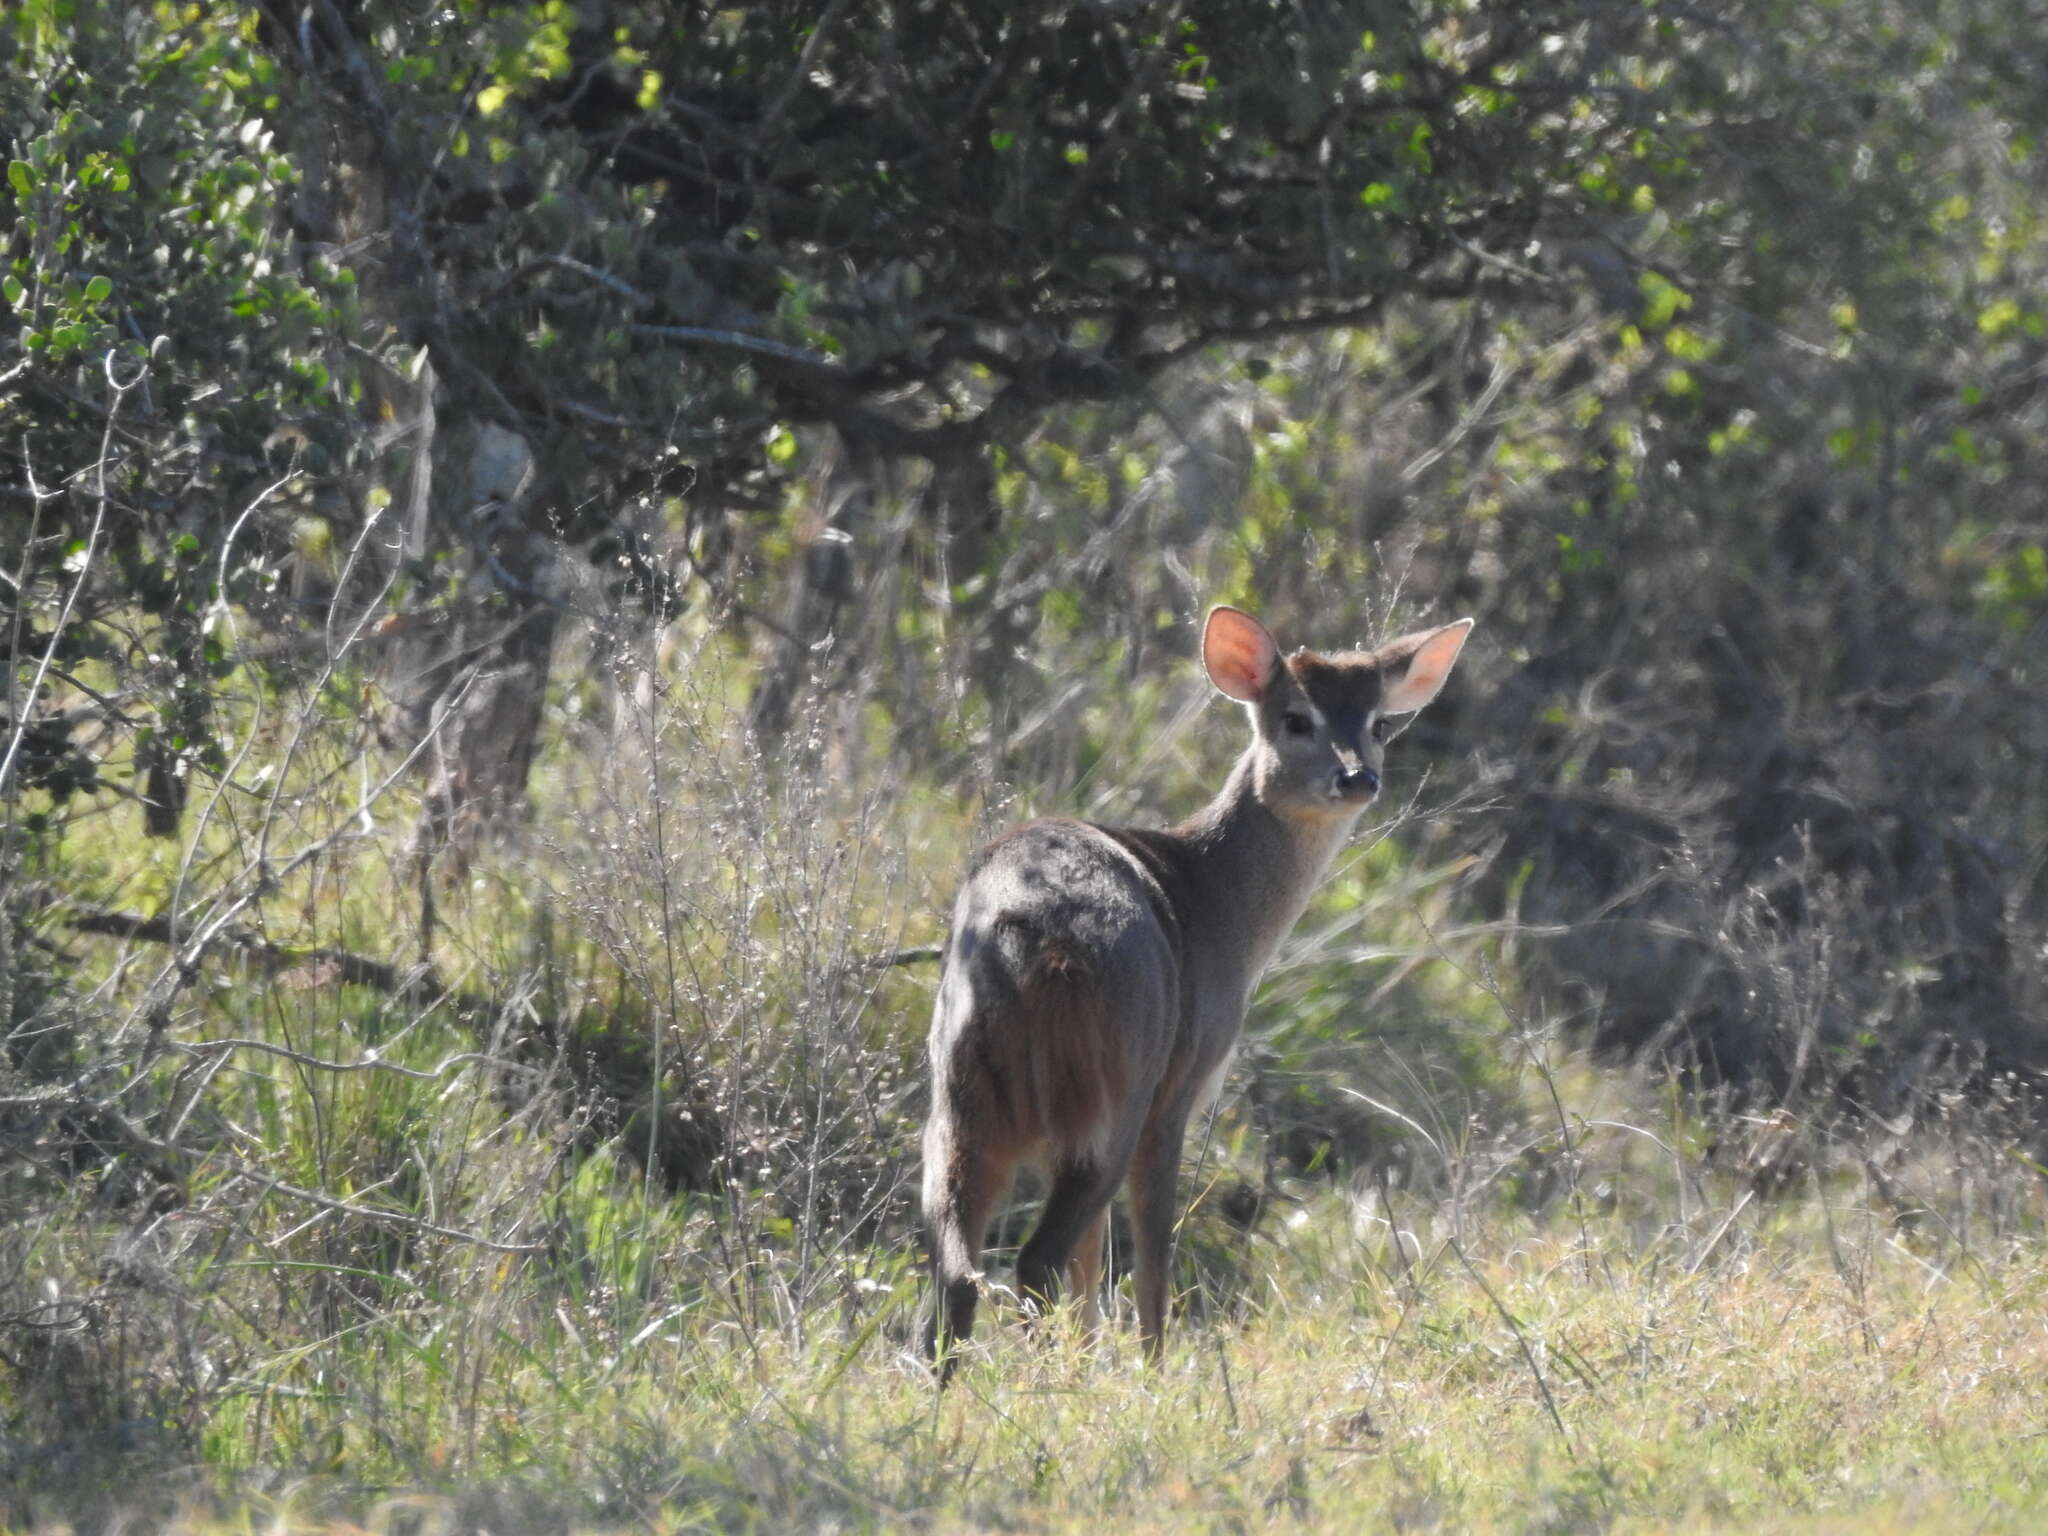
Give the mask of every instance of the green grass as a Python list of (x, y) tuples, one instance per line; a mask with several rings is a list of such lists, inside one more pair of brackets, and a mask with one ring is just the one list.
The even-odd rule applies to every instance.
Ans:
[[(538, 825), (440, 876), (436, 965), (500, 1011), (481, 1021), (218, 952), (177, 996), (163, 1043), (145, 1052), (140, 1003), (162, 953), (48, 929), (77, 963), (42, 1005), (65, 1074), (106, 1062), (92, 1089), (171, 1154), (91, 1142), (53, 1119), (0, 1121), (10, 1221), (0, 1240), (0, 1526), (182, 1525), (201, 1531), (885, 1530), (2022, 1531), (2048, 1526), (2048, 1189), (2021, 1118), (1986, 1100), (1929, 1098), (1917, 1126), (1738, 1115), (1566, 1052), (1491, 980), (1498, 935), (1452, 929), (1456, 853), (1382, 842), (1329, 892), (1257, 1013), (1256, 1080), (1191, 1152), (1174, 1332), (1162, 1367), (1140, 1364), (1126, 1314), (1091, 1348), (1063, 1317), (1031, 1334), (1000, 1289), (954, 1389), (939, 1395), (914, 1347), (923, 1286), (913, 1198), (928, 971), (866, 962), (929, 936), (969, 837), (965, 816), (927, 783), (867, 801), (738, 760), (715, 714), (666, 741), (551, 758)], [(344, 843), (248, 910), (277, 945), (344, 944), (393, 961), (416, 952), (412, 876), (389, 838)], [(592, 1077), (520, 1044), (551, 1018), (625, 1074), (664, 1072), (661, 1105), (715, 1127), (725, 1152), (687, 1189), (647, 1172), (631, 1082), (602, 1119)], [(61, 886), (143, 903), (179, 860), (125, 846), (120, 816), (71, 821), (38, 870)], [(214, 817), (187, 880), (241, 879), (250, 829)], [(315, 837), (347, 817), (336, 803), (296, 811)], [(1384, 989), (1361, 1029), (1359, 990)]]
[[(178, 1503), (201, 1529), (311, 1529), (346, 1520), (391, 1529), (401, 1510), (495, 1530), (624, 1529), (1239, 1529), (1275, 1523), (1328, 1530), (2036, 1530), (2048, 1515), (2048, 1257), (2035, 1228), (1966, 1253), (1839, 1198), (1745, 1203), (1729, 1180), (1691, 1221), (1653, 1228), (1617, 1209), (1573, 1223), (1494, 1210), (1459, 1214), (1416, 1200), (1319, 1196), (1244, 1249), (1240, 1289), (1178, 1324), (1163, 1367), (1141, 1365), (1125, 1321), (1091, 1349), (1064, 1318), (1033, 1335), (1001, 1304), (951, 1391), (939, 1395), (908, 1346), (920, 1280), (901, 1251), (862, 1248), (804, 1302), (786, 1288), (786, 1257), (767, 1256), (706, 1285), (687, 1254), (715, 1236), (681, 1201), (642, 1206), (638, 1183), (597, 1177), (591, 1164), (569, 1182), (556, 1252), (504, 1257), (446, 1244), (398, 1263), (288, 1265), (247, 1257), (205, 1274), (186, 1340), (219, 1358), (242, 1352), (237, 1377), (201, 1394), (205, 1472), (183, 1486), (153, 1462), (173, 1441), (171, 1427), (52, 1442), (102, 1484), (86, 1504), (143, 1518)], [(16, 1515), (77, 1513), (78, 1485), (49, 1486), (15, 1468)], [(320, 1320), (283, 1305), (311, 1287), (331, 1291)], [(127, 1467), (152, 1470), (140, 1494)]]

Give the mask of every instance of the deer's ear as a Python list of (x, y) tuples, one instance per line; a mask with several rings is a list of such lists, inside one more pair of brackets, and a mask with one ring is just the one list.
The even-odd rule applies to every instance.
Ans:
[(1265, 627), (1250, 615), (1230, 606), (1217, 606), (1208, 613), (1202, 640), (1202, 659), (1208, 677), (1217, 689), (1233, 699), (1254, 704), (1262, 697), (1280, 665), (1279, 649)]
[(1419, 710), (1437, 695), (1450, 674), (1475, 621), (1467, 617), (1439, 628), (1404, 636), (1382, 647), (1379, 653), (1384, 680), (1380, 711), (1385, 714), (1401, 714)]

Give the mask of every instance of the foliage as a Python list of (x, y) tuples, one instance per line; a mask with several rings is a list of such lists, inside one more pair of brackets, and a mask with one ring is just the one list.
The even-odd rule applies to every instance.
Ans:
[[(261, 501), (278, 489), (295, 423), (345, 404), (322, 358), (329, 337), (352, 328), (349, 274), (324, 262), (289, 260), (281, 249), (276, 204), (299, 177), (264, 120), (279, 113), (276, 72), (231, 9), (213, 8), (123, 34), (114, 15), (95, 6), (28, 5), (0, 27), (12, 208), (1, 285), (14, 319), (0, 412), (11, 447), (9, 598), (10, 722), (23, 731), (18, 771), (60, 802), (95, 785), (100, 754), (77, 749), (70, 731), (88, 721), (135, 731), (133, 767), (151, 801), (150, 830), (174, 827), (191, 771), (221, 772), (225, 755), (210, 722), (212, 692), (235, 667), (223, 628), (228, 604), (260, 621), (282, 615), (279, 560), (289, 548), (290, 515)], [(48, 710), (55, 684), (74, 705), (98, 682), (97, 710), (72, 718)], [(33, 675), (41, 697), (19, 692)]]
[[(0, 642), (9, 663), (0, 806), (0, 1348), (0, 1472), (12, 1509), (90, 1522), (102, 1492), (195, 1464), (278, 1515), (603, 1525), (1194, 1522), (1744, 1528), (1878, 1511), (1902, 1527), (2038, 1522), (2027, 1362), (2037, 1353), (2048, 959), (2044, 348), (2038, 20), (2020, 0), (1857, 6), (1604, 4), (668, 6), (518, 3), (137, 6), (34, 0), (0, 16), (1, 298)], [(1185, 1344), (1157, 1379), (996, 1330), (992, 1360), (936, 1411), (913, 1360), (915, 1159), (929, 949), (969, 844), (1019, 814), (1168, 821), (1214, 785), (1237, 741), (1188, 662), (1205, 601), (1253, 605), (1286, 641), (1333, 646), (1468, 611), (1480, 622), (1454, 688), (1392, 749), (1389, 798), (1262, 991), (1237, 1083), (1199, 1146), (1176, 1275)]]
[[(1648, 212), (1660, 183), (1693, 175), (1690, 141), (1660, 143), (1658, 118), (1713, 106), (1712, 27), (1656, 11), (1574, 3), (1340, 9), (913, 5), (855, 19), (845, 9), (474, 3), (428, 11), (406, 6), (153, 10), (87, 5), (24, 7), (9, 27), (10, 119), (20, 121), (9, 283), (23, 355), (9, 414), (25, 426), (23, 483), (56, 484), (93, 466), (100, 492), (43, 504), (26, 574), (48, 587), (95, 513), (125, 555), (66, 628), (68, 650), (132, 592), (168, 676), (149, 679), (169, 794), (197, 761), (220, 766), (204, 707), (204, 611), (215, 598), (266, 611), (281, 574), (300, 605), (325, 598), (336, 550), (368, 548), (367, 594), (418, 617), (496, 619), (545, 651), (561, 540), (594, 555), (603, 576), (666, 606), (702, 575), (729, 589), (763, 532), (726, 514), (780, 512), (797, 422), (827, 422), (864, 472), (904, 454), (933, 465), (920, 558), (942, 560), (963, 597), (986, 588), (1002, 557), (989, 451), (1016, 448), (1049, 409), (1074, 400), (1144, 401), (1164, 369), (1224, 338), (1274, 337), (1378, 319), (1401, 297), (1469, 295), (1529, 259), (1590, 263), (1613, 241), (1609, 208)], [(129, 379), (146, 349), (158, 358), (100, 453), (101, 359), (119, 341)], [(968, 647), (993, 704), (1020, 602), (1005, 591)], [(359, 542), (376, 523), (403, 523), (403, 560)], [(447, 797), (480, 797), (477, 746)], [(487, 473), (483, 462), (508, 441), (528, 472)], [(531, 752), (519, 751), (505, 787), (519, 790)]]

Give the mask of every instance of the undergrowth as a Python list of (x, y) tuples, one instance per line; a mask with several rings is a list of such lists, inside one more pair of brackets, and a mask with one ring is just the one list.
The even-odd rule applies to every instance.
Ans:
[[(1589, 1060), (1500, 978), (1501, 930), (1457, 927), (1459, 806), (1419, 802), (1397, 836), (1362, 840), (1269, 983), (1231, 1093), (1191, 1146), (1167, 1362), (1139, 1364), (1124, 1293), (1093, 1348), (1063, 1318), (1028, 1334), (992, 1262), (997, 1319), (943, 1396), (916, 1352), (923, 1269), (912, 1197), (936, 916), (969, 845), (975, 807), (913, 782), (863, 794), (845, 761), (868, 745), (822, 727), (772, 764), (746, 754), (712, 657), (676, 679), (627, 681), (546, 766), (537, 817), (460, 857), (416, 858), (391, 833), (417, 806), (369, 732), (322, 734), (329, 699), (271, 700), (240, 771), (279, 786), (266, 820), (224, 783), (180, 852), (138, 863), (104, 804), (53, 819), (30, 860), (44, 894), (13, 908), (0, 1272), (0, 1514), (11, 1528), (397, 1529), (1238, 1529), (1267, 1523), (1416, 1530), (2033, 1529), (2043, 1518), (2048, 1197), (2025, 1083), (1955, 1075), (1881, 1118), (1835, 1093), (1762, 1110), (1645, 1063), (1626, 1072)], [(1165, 802), (1186, 803), (1215, 767), (1183, 702), (1160, 720), (1128, 720)], [(161, 935), (122, 904), (178, 917)]]

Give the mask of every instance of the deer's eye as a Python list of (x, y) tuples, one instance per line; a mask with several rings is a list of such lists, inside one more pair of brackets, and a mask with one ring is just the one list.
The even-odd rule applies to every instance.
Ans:
[(1379, 717), (1374, 720), (1371, 727), (1371, 734), (1374, 741), (1378, 743), (1385, 743), (1390, 735), (1390, 722), (1384, 717)]
[(1313, 720), (1307, 715), (1298, 711), (1287, 711), (1282, 718), (1282, 725), (1287, 733), (1294, 736), (1307, 736), (1313, 734), (1315, 728)]

